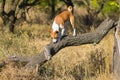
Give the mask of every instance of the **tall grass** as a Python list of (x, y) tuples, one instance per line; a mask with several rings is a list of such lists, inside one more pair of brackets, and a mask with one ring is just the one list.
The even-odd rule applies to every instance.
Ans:
[[(42, 27), (37, 25), (37, 27), (35, 24), (34, 26), (28, 27), (25, 26), (21, 27), (18, 26), (16, 29), (14, 34), (12, 33), (5, 33), (1, 31), (0, 32), (0, 37), (1, 35), (0, 42), (0, 55), (3, 56), (14, 55), (12, 54), (19, 55), (24, 55), (35, 54), (39, 53), (43, 46), (47, 44), (49, 42), (46, 42), (50, 39), (47, 38), (49, 37), (47, 26), (42, 26)], [(46, 28), (46, 32), (44, 33), (45, 28)], [(45, 39), (46, 41), (44, 41)]]

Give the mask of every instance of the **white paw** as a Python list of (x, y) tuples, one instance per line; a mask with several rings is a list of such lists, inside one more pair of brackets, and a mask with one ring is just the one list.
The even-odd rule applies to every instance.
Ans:
[(76, 36), (75, 32), (73, 35), (74, 36)]
[(54, 44), (55, 43), (57, 42), (57, 39), (54, 39), (52, 40)]
[(73, 32), (73, 36), (76, 36), (76, 29), (74, 29)]

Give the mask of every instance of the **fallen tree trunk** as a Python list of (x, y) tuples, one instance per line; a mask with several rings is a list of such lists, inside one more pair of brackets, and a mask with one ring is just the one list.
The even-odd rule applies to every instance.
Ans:
[(30, 58), (26, 57), (21, 57), (17, 56), (19, 57), (14, 57), (10, 58), (10, 61), (18, 61), (22, 62), (27, 63), (25, 66), (25, 68), (36, 68), (36, 65), (40, 65), (40, 66), (44, 64), (46, 61), (50, 60), (50, 58), (51, 58), (60, 50), (65, 47), (72, 46), (78, 46), (84, 44), (91, 44), (91, 43), (95, 44), (99, 43), (110, 30), (112, 27), (113, 29), (114, 21), (110, 19), (107, 19), (103, 21), (94, 32), (87, 33), (83, 34), (79, 34), (75, 37), (71, 36), (68, 36), (64, 38), (59, 42), (54, 44), (52, 43), (48, 44), (43, 51), (39, 54), (33, 57), (28, 57)]

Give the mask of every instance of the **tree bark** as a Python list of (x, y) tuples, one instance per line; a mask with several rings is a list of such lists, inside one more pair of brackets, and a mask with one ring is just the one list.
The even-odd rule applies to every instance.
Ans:
[(119, 75), (120, 77), (120, 19), (119, 17), (118, 25), (116, 27), (114, 40), (115, 40), (114, 48), (113, 59), (113, 70), (115, 77), (116, 80), (119, 80), (120, 79)]

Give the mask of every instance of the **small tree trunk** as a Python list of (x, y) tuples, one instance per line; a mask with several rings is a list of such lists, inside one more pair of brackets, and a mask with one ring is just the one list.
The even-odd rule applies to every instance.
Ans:
[(55, 0), (52, 0), (51, 7), (51, 17), (52, 19), (55, 15)]
[(9, 27), (9, 31), (12, 32), (14, 32), (14, 29), (15, 25), (14, 27), (15, 22), (9, 21), (10, 22), (6, 25)]
[(119, 75), (120, 77), (120, 18), (117, 26), (116, 25), (115, 38), (114, 36), (115, 40), (114, 50), (113, 57), (113, 69), (114, 75), (116, 79), (117, 80), (119, 80), (120, 79)]

